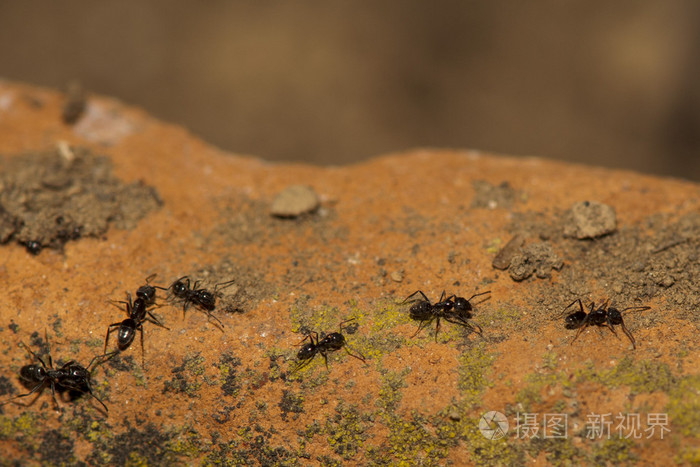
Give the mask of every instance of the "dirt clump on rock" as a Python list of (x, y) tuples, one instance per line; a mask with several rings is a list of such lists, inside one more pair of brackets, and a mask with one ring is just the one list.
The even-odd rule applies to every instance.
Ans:
[(61, 249), (66, 242), (88, 236), (95, 237), (105, 234), (110, 224), (122, 229), (133, 229), (139, 220), (162, 204), (157, 191), (141, 182), (126, 183), (114, 177), (109, 157), (95, 155), (89, 149), (71, 147), (60, 142), (54, 150), (35, 152), (0, 159), (0, 243), (15, 241), (25, 246), (30, 253), (37, 254), (44, 248)]

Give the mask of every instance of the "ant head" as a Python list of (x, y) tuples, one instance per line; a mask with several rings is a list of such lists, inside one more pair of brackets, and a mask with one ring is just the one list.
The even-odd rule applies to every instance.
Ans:
[(612, 307), (608, 309), (608, 313), (607, 316), (610, 323), (614, 325), (622, 324), (623, 320), (621, 312), (616, 308)]
[(197, 292), (197, 300), (200, 305), (206, 309), (210, 309), (213, 310), (215, 306), (216, 296), (215, 294), (205, 289), (202, 289)]
[(149, 304), (155, 302), (156, 291), (155, 286), (145, 285), (138, 288), (136, 293), (137, 297), (141, 299), (145, 302)]
[(90, 381), (91, 377), (88, 370), (77, 363), (72, 363), (66, 367), (64, 375), (60, 378), (60, 384), (65, 387), (82, 392), (90, 392)]
[(338, 349), (342, 348), (345, 344), (346, 340), (342, 333), (334, 332), (324, 337), (324, 342), (329, 348), (334, 349)]
[(186, 283), (182, 280), (179, 280), (173, 283), (171, 287), (173, 295), (180, 297), (184, 296), (190, 290), (189, 283), (188, 279)]
[(87, 369), (76, 363), (72, 363), (74, 364), (69, 365), (66, 370), (70, 378), (83, 381), (84, 380), (90, 380), (90, 374)]
[(473, 308), (470, 302), (470, 301), (463, 297), (456, 297), (454, 301), (454, 307), (455, 311), (460, 312), (469, 312), (473, 310)]

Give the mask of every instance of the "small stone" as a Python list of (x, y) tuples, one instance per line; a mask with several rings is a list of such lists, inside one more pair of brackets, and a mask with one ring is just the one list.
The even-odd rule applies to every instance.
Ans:
[(610, 206), (594, 201), (585, 201), (576, 203), (571, 207), (566, 216), (566, 221), (564, 232), (564, 237), (574, 237), (578, 239), (586, 239), (599, 237), (616, 231), (616, 214), (614, 209)]
[(85, 110), (87, 102), (84, 90), (80, 84), (76, 82), (69, 83), (66, 99), (62, 111), (62, 118), (65, 124), (71, 125), (77, 122), (83, 114)]
[(512, 258), (515, 256), (524, 243), (524, 239), (523, 236), (518, 234), (513, 237), (496, 255), (492, 262), (492, 267), (501, 270), (506, 270), (510, 266)]
[(390, 278), (395, 282), (402, 282), (403, 278), (404, 278), (403, 273), (402, 273), (398, 271), (395, 271), (390, 274)]
[(668, 288), (672, 286), (675, 282), (675, 278), (673, 276), (667, 275), (661, 280), (660, 285), (666, 288)]
[(284, 218), (294, 218), (307, 213), (311, 213), (317, 210), (321, 204), (318, 196), (311, 187), (303, 185), (294, 185), (288, 187), (278, 194), (272, 203), (270, 212), (274, 216)]

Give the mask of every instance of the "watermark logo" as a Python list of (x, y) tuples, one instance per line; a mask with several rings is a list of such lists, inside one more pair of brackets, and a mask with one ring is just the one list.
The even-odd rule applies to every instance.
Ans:
[(497, 440), (504, 437), (508, 431), (509, 427), (508, 421), (505, 415), (496, 411), (491, 411), (483, 414), (479, 422), (479, 429), (484, 437), (490, 440)]
[[(663, 440), (665, 434), (670, 432), (668, 415), (664, 413), (647, 413), (645, 419), (638, 413), (615, 414), (611, 413), (591, 413), (586, 415), (585, 428), (585, 439), (610, 439), (614, 436), (621, 438), (632, 438), (636, 439), (657, 437)], [(569, 435), (569, 422), (567, 414), (557, 413), (524, 413), (518, 412), (515, 416), (514, 435), (516, 439), (551, 438), (567, 439)], [(478, 427), (483, 436), (490, 440), (497, 440), (502, 438), (508, 433), (509, 427), (508, 419), (502, 412), (490, 411), (483, 415), (479, 421)], [(574, 429), (578, 423), (574, 421)]]

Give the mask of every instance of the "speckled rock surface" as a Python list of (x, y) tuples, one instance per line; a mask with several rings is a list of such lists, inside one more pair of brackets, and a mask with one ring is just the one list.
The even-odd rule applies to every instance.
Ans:
[[(138, 332), (131, 347), (92, 371), (92, 390), (109, 408), (108, 414), (94, 398), (59, 394), (60, 413), (55, 410), (48, 387), (28, 406), (9, 403), (0, 407), (0, 449), (5, 463), (30, 458), (47, 463), (291, 465), (384, 464), (422, 465), (611, 463), (686, 464), (699, 461), (700, 419), (698, 340), (700, 293), (700, 186), (682, 181), (525, 158), (496, 157), (469, 151), (416, 151), (384, 156), (358, 165), (331, 168), (276, 164), (221, 152), (186, 132), (107, 98), (91, 97), (72, 126), (61, 120), (66, 97), (50, 91), (0, 81), (0, 153), (10, 158), (67, 146), (110, 158), (114, 177), (153, 188), (162, 202), (133, 225), (110, 225), (103, 235), (71, 238), (60, 248), (45, 248), (35, 256), (13, 241), (0, 246), (0, 401), (25, 392), (17, 374), (32, 359), (18, 344), (22, 341), (37, 354), (46, 349), (45, 330), (56, 366), (73, 359), (85, 365), (103, 350), (107, 326), (127, 318), (122, 302), (155, 273), (150, 283), (166, 288), (184, 275), (210, 291), (219, 283), (217, 306), (209, 315), (193, 306), (186, 310), (161, 289), (152, 313), (168, 329), (144, 322), (144, 368)], [(435, 301), (443, 291), (467, 298), (482, 291), (469, 320), (484, 331), (481, 336), (444, 319), (436, 339), (434, 323), (419, 331), (403, 299), (418, 289)], [(584, 306), (610, 299), (617, 308), (651, 306), (649, 310), (622, 313), (637, 349), (620, 326), (565, 329), (564, 308), (580, 297)], [(569, 208), (587, 200), (614, 208), (617, 229), (593, 240), (566, 236)], [(350, 351), (364, 357), (365, 363), (341, 351), (328, 353), (328, 371), (321, 356), (294, 373), (300, 341), (310, 332), (329, 333), (343, 329)], [(291, 185), (311, 185), (322, 202), (318, 210), (295, 219), (272, 218), (269, 208), (276, 195)], [(507, 255), (534, 264), (531, 274), (518, 282), (491, 262), (512, 237), (519, 236)], [(489, 411), (501, 412), (510, 425), (504, 438), (487, 440), (478, 429), (480, 418)]]

